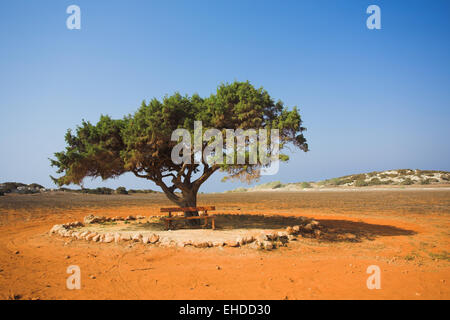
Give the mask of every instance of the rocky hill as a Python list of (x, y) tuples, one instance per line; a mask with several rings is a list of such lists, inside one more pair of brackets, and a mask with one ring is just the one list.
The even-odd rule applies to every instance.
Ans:
[(334, 188), (357, 187), (384, 186), (398, 186), (417, 185), (417, 186), (450, 184), (450, 172), (446, 171), (426, 170), (399, 169), (385, 171), (355, 174), (314, 182), (308, 182), (288, 183), (284, 184), (279, 181), (272, 182), (255, 186), (250, 188), (239, 188), (228, 192), (275, 191), (295, 191), (313, 189)]

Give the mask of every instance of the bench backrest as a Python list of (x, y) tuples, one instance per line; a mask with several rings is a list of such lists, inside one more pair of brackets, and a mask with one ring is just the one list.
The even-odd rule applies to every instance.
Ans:
[(160, 212), (185, 212), (200, 211), (204, 211), (215, 210), (215, 206), (203, 206), (201, 207), (182, 207), (184, 208), (178, 207), (170, 207), (162, 208), (161, 207)]

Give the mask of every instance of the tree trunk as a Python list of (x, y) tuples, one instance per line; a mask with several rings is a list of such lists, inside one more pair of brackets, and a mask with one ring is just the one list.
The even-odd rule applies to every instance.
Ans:
[[(192, 191), (190, 192), (183, 192), (183, 201), (181, 205), (181, 207), (196, 207), (197, 205), (197, 192)], [(190, 220), (186, 220), (186, 224), (189, 226), (199, 226), (201, 222), (200, 221), (199, 219), (194, 219)], [(198, 211), (189, 211), (184, 213), (185, 218), (186, 217), (199, 216)]]

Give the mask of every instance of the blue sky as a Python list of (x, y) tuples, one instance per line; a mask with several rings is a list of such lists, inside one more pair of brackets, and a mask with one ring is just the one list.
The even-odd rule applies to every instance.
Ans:
[[(11, 0), (0, 2), (0, 181), (36, 182), (54, 188), (48, 175), (56, 173), (47, 160), (54, 152), (64, 150), (64, 133), (85, 119), (95, 122), (102, 113), (118, 118), (135, 111), (143, 100), (176, 92), (208, 96), (222, 82), (248, 80), (257, 87), (262, 86), (276, 99), (280, 99), (289, 106), (299, 106), (311, 152), (294, 151), (288, 164), (282, 164), (278, 175), (265, 177), (260, 182), (277, 180), (292, 182), (317, 180), (359, 172), (400, 168), (450, 170), (450, 71), (450, 2), (445, 0), (425, 1), (246, 1), (83, 1), (38, 1)], [(98, 187), (157, 188), (151, 183), (128, 174), (118, 179), (105, 181), (86, 179), (85, 187)], [(236, 182), (221, 183), (221, 174), (217, 174), (201, 187), (204, 192), (230, 190), (242, 185)], [(381, 7), (381, 30), (368, 30), (366, 9), (371, 3)], [(68, 30), (66, 7), (76, 3), (81, 9), (81, 30)]]

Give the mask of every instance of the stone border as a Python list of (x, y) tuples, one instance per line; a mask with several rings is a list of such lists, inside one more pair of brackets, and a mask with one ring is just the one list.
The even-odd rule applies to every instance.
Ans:
[(150, 236), (145, 236), (140, 232), (136, 232), (132, 234), (110, 233), (100, 233), (88, 231), (77, 231), (72, 229), (95, 223), (100, 223), (112, 221), (122, 221), (139, 220), (147, 217), (141, 216), (129, 216), (125, 218), (120, 217), (108, 218), (90, 215), (84, 218), (84, 223), (78, 221), (54, 225), (49, 232), (50, 235), (58, 235), (75, 239), (101, 243), (112, 243), (139, 242), (145, 244), (149, 244), (170, 247), (185, 247), (190, 246), (198, 248), (225, 247), (242, 247), (246, 245), (251, 248), (269, 250), (279, 247), (286, 246), (288, 242), (297, 240), (297, 236), (303, 236), (307, 234), (310, 237), (320, 238), (321, 234), (321, 226), (319, 222), (311, 219), (304, 218), (305, 225), (288, 226), (285, 231), (263, 231), (257, 236), (250, 235), (239, 237), (235, 240), (228, 240), (224, 242), (220, 242), (207, 241), (201, 242), (188, 240), (181, 242), (177, 242), (168, 238), (162, 238), (158, 235), (154, 233)]

